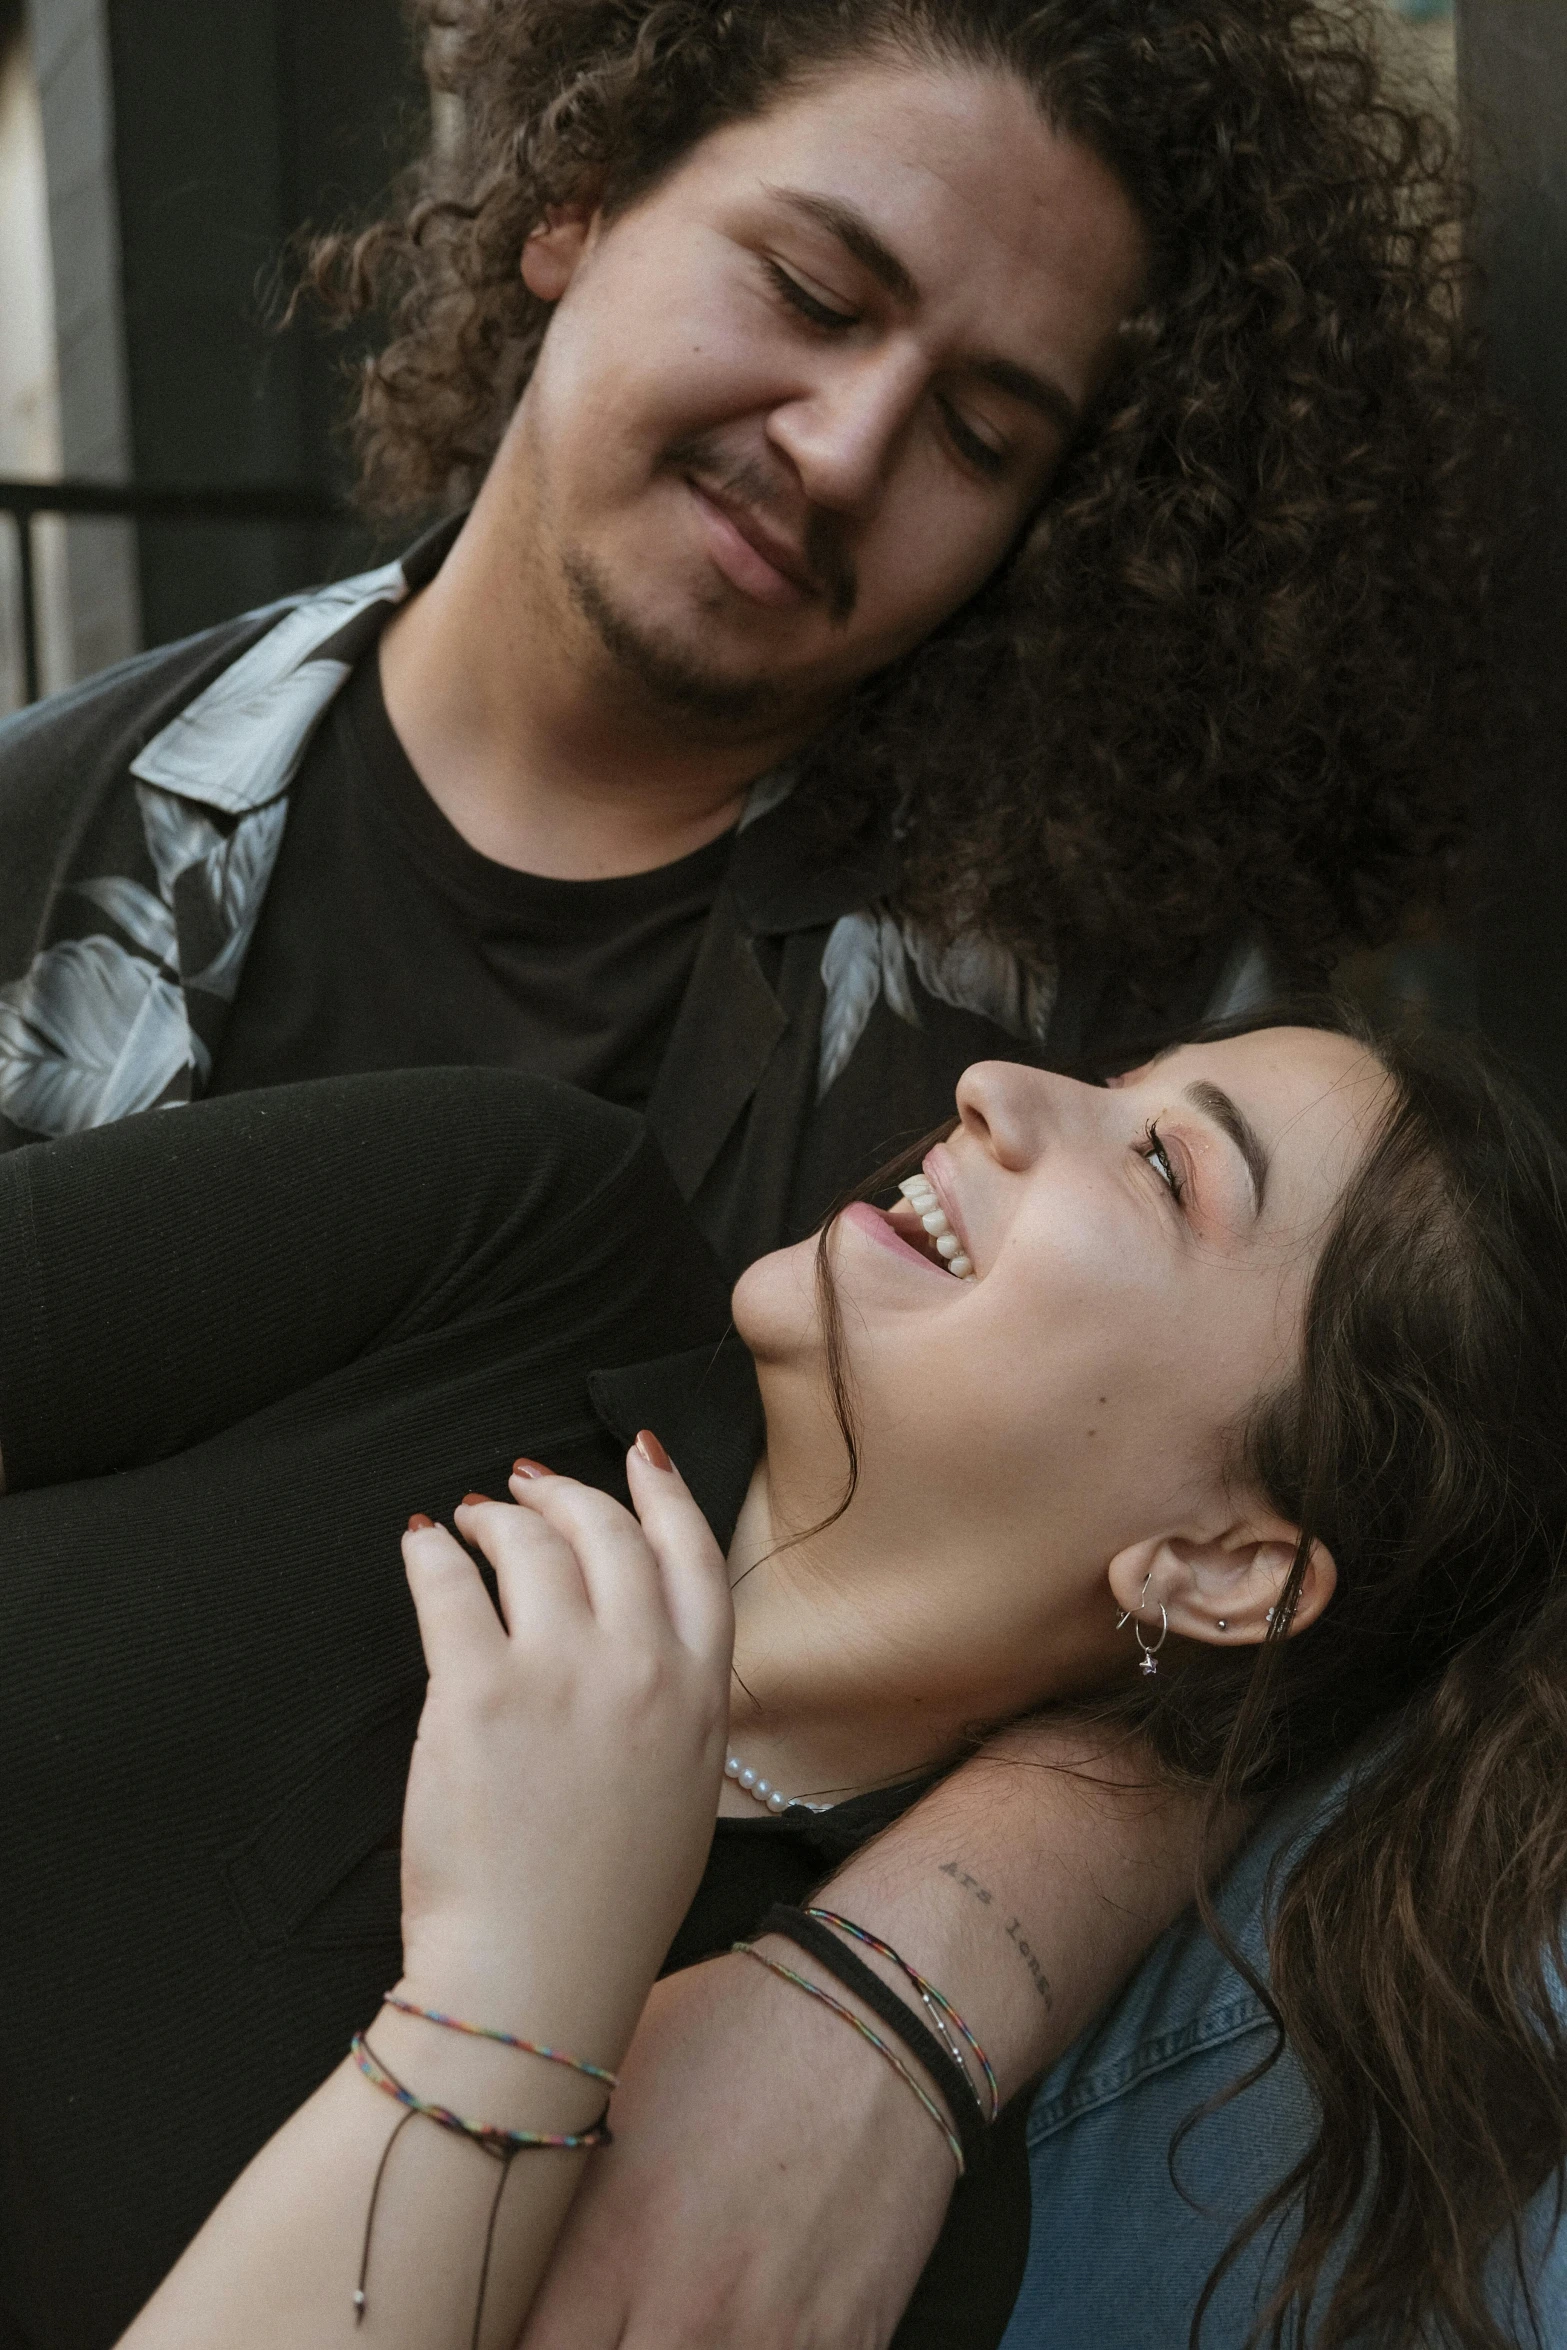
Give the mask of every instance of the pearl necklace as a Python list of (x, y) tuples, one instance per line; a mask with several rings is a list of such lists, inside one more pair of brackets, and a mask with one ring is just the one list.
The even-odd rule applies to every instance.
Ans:
[(796, 1803), (802, 1808), (815, 1812), (827, 1810), (829, 1806), (788, 1798), (731, 1751), (726, 1754), (725, 1777), (775, 1815), (782, 1813)]

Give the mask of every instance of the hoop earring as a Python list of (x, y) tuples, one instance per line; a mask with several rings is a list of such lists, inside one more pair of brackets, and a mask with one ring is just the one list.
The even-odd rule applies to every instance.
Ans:
[(1146, 1577), (1136, 1609), (1123, 1611), (1117, 1620), (1116, 1630), (1120, 1630), (1130, 1621), (1133, 1625), (1135, 1639), (1143, 1654), (1139, 1670), (1146, 1677), (1156, 1677), (1158, 1672), (1157, 1655), (1168, 1637), (1168, 1621), (1166, 1609), (1162, 1603), (1156, 1603), (1161, 1617), (1161, 1630), (1158, 1640), (1151, 1645), (1144, 1639), (1139, 1618), (1146, 1599), (1151, 1577), (1151, 1569)]

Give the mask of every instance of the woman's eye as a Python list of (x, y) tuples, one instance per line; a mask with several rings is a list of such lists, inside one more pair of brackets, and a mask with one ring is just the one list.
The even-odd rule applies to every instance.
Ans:
[(943, 400), (940, 405), (944, 423), (950, 438), (964, 460), (983, 473), (994, 476), (1006, 471), (1007, 454), (987, 441), (973, 429), (950, 402)]
[(835, 329), (844, 329), (858, 323), (858, 312), (839, 310), (820, 300), (776, 261), (769, 257), (764, 260), (765, 268), (778, 293), (799, 314), (819, 326)]
[(1179, 1202), (1183, 1195), (1184, 1183), (1159, 1134), (1156, 1124), (1150, 1121), (1145, 1131), (1148, 1146), (1143, 1154), (1169, 1188), (1173, 1198)]

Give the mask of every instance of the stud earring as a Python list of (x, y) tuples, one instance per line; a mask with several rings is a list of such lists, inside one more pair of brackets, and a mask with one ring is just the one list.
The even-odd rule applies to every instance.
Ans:
[(1158, 1640), (1150, 1645), (1144, 1638), (1139, 1617), (1146, 1600), (1151, 1577), (1151, 1569), (1145, 1580), (1136, 1609), (1123, 1611), (1118, 1618), (1116, 1628), (1121, 1630), (1129, 1621), (1133, 1623), (1134, 1635), (1143, 1655), (1139, 1670), (1147, 1677), (1156, 1677), (1158, 1672), (1157, 1655), (1167, 1638), (1168, 1624), (1167, 1612), (1162, 1603), (1157, 1603), (1161, 1619), (1161, 1630)]
[(1221, 1632), (1227, 1632), (1229, 1628), (1228, 1620), (1222, 1618), (1217, 1620), (1217, 1629)]

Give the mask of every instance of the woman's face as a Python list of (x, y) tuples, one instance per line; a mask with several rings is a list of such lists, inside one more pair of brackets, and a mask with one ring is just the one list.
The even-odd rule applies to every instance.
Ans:
[[(850, 1208), (834, 1229), (830, 1251), (880, 1537), (921, 1547), (922, 1531), (960, 1495), (1004, 1577), (1009, 1554), (1031, 1592), (1061, 1601), (1092, 1587), (1101, 1613), (1108, 1562), (1136, 1543), (1210, 1540), (1236, 1504), (1224, 1480), (1236, 1432), (1255, 1403), (1297, 1364), (1305, 1303), (1327, 1222), (1376, 1128), (1388, 1095), (1381, 1066), (1357, 1044), (1322, 1032), (1282, 1028), (1177, 1050), (1104, 1089), (999, 1061), (971, 1067), (958, 1087), (959, 1129), (925, 1157), (926, 1176), (974, 1272), (960, 1281), (935, 1254), (913, 1209)], [(758, 1359), (770, 1413), (801, 1375), (821, 1389), (821, 1339), (813, 1292), (812, 1242), (751, 1267), (735, 1294), (736, 1323)]]

